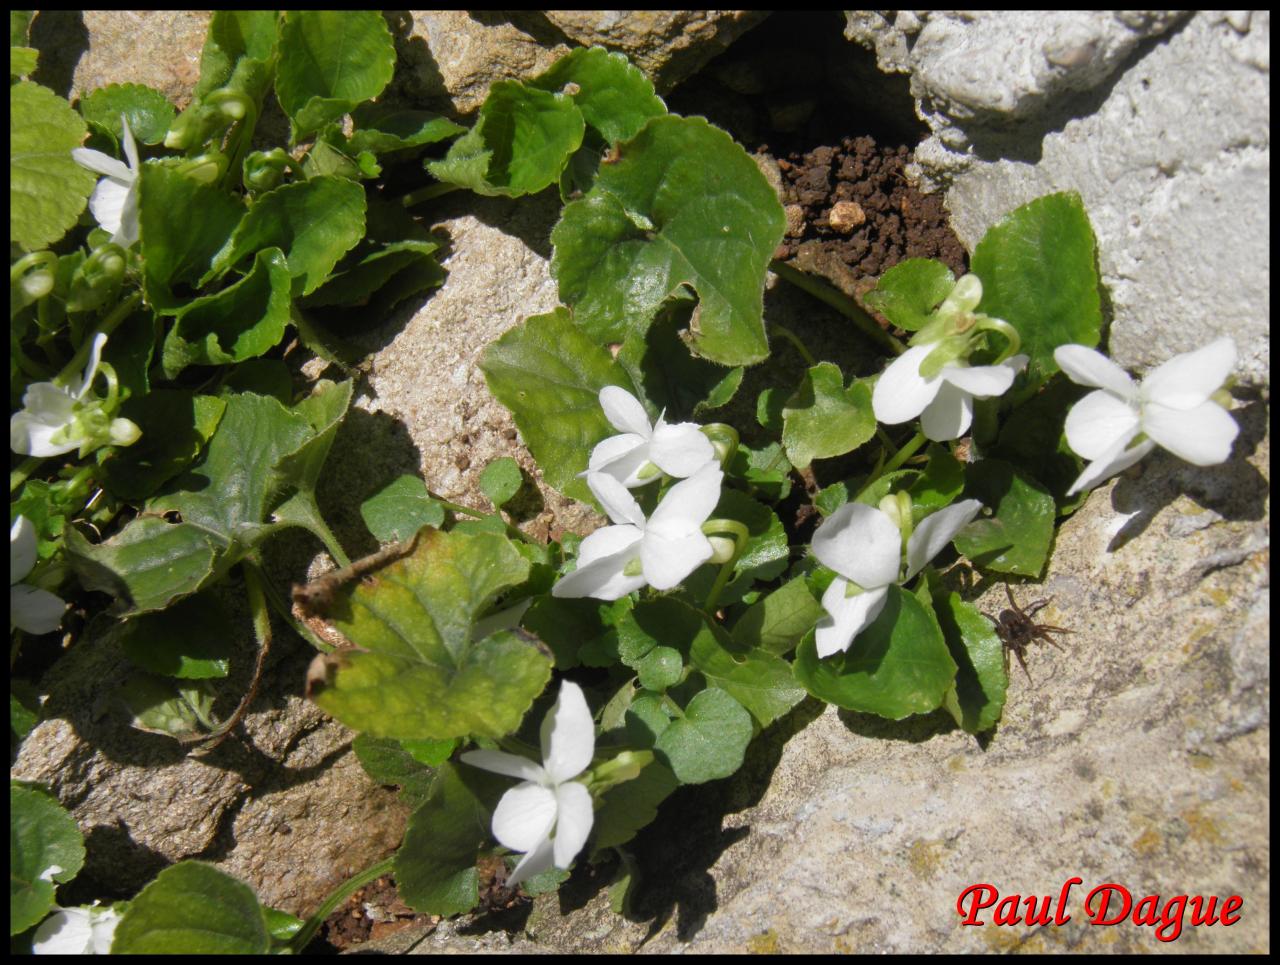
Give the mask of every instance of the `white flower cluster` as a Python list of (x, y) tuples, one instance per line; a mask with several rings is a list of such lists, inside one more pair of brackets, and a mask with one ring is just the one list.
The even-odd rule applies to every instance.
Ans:
[[(622, 433), (605, 439), (594, 448), (584, 474), (587, 484), (613, 523), (586, 536), (580, 547), (576, 569), (556, 583), (551, 594), (562, 598), (589, 597), (613, 601), (647, 585), (662, 591), (676, 586), (713, 555), (713, 545), (701, 529), (719, 501), (723, 473), (711, 442), (694, 423), (665, 424), (661, 416), (652, 427), (640, 402), (627, 391), (614, 385), (602, 388), (598, 398), (609, 422)], [(671, 487), (648, 519), (629, 490), (658, 479), (662, 474), (683, 479)]]

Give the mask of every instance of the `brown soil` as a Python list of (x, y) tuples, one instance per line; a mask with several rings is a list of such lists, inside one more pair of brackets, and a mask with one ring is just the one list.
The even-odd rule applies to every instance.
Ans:
[(931, 256), (945, 263), (958, 275), (967, 269), (967, 254), (949, 224), (940, 195), (924, 195), (908, 183), (903, 170), (911, 155), (907, 145), (881, 147), (871, 135), (846, 136), (835, 146), (820, 146), (805, 152), (792, 152), (776, 161), (782, 174), (789, 230), (774, 256), (782, 260), (813, 259), (820, 265), (835, 257), (858, 277), (875, 277), (904, 259)]
[(358, 890), (326, 920), (316, 941), (311, 943), (307, 951), (345, 951), (369, 941), (377, 940), (413, 925), (438, 921), (434, 916), (418, 915), (400, 899), (393, 878), (385, 876)]

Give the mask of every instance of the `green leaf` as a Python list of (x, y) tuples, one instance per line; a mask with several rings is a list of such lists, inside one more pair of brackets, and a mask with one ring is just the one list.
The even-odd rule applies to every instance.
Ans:
[(655, 95), (653, 85), (646, 76), (620, 53), (610, 53), (602, 47), (576, 48), (559, 59), (546, 71), (530, 82), (532, 86), (551, 92), (564, 92), (570, 96), (586, 122), (609, 144), (627, 140), (636, 135), (649, 118), (666, 114), (666, 105)]
[(617, 627), (619, 660), (638, 672), (641, 687), (659, 694), (679, 682), (692, 640), (706, 627), (702, 615), (674, 598), (660, 598), (640, 602), (620, 620)]
[(941, 591), (934, 595), (935, 612), (949, 649), (958, 667), (955, 681), (945, 697), (943, 705), (961, 727), (969, 733), (981, 733), (993, 727), (999, 720), (1004, 706), (1008, 681), (1005, 668), (1002, 642), (989, 621), (972, 605), (962, 600), (958, 593)]
[(465, 132), (466, 128), (432, 112), (365, 103), (352, 112), (355, 129), (347, 141), (349, 149), (354, 153), (369, 151), (377, 156), (396, 151), (407, 151), (449, 139)]
[(65, 100), (39, 84), (23, 80), (10, 87), (11, 158), (10, 195), (11, 242), (28, 251), (41, 249), (59, 240), (76, 222), (96, 184), (96, 175), (73, 160), (71, 151), (80, 146), (86, 132), (85, 122)]
[(594, 854), (625, 844), (656, 818), (658, 806), (681, 784), (671, 770), (654, 760), (645, 767), (635, 779), (612, 787), (601, 796), (592, 831)]
[(440, 527), (445, 519), (445, 511), (439, 502), (431, 498), (422, 479), (411, 475), (402, 475), (360, 505), (360, 513), (369, 531), (381, 542), (404, 540), (424, 526)]
[(762, 649), (766, 652), (781, 656), (795, 648), (825, 611), (808, 589), (803, 576), (797, 576), (747, 609), (732, 628), (732, 636), (737, 646)]
[(505, 588), (517, 586), (528, 577), (530, 565), (505, 537), (487, 533), (443, 532), (427, 529), (418, 534), (416, 552), (379, 570), (375, 579), (339, 589), (327, 618), (358, 650), (342, 654), (330, 684), (313, 693), (320, 707), (354, 729), (396, 739), (444, 739), (467, 736), (500, 737), (512, 732), (549, 679), (552, 657), (531, 638), (504, 631), (477, 642), (471, 640), (472, 625)]
[(662, 731), (654, 744), (654, 751), (682, 784), (697, 784), (729, 776), (741, 767), (747, 746), (753, 734), (752, 717), (743, 706), (725, 691), (714, 686), (698, 693), (691, 699), (681, 715)]
[(745, 444), (740, 444), (727, 469), (728, 474), (744, 480), (754, 492), (763, 496), (772, 503), (779, 503), (789, 495), (791, 488), (791, 464), (787, 459), (780, 443), (772, 442), (759, 449), (754, 449)]
[(381, 94), (393, 76), (396, 54), (390, 31), (380, 11), (311, 10), (286, 12), (280, 28), (280, 52), (275, 88), (280, 105), (291, 120), (294, 144), (353, 110), (356, 106)]
[(487, 465), (481, 475), (480, 488), (496, 508), (500, 508), (514, 498), (519, 492), (524, 484), (523, 473), (518, 463), (512, 457), (500, 457)]
[(912, 498), (913, 520), (917, 524), (926, 516), (952, 503), (963, 491), (965, 480), (965, 468), (945, 446), (931, 442), (926, 451), (927, 461), (924, 468), (906, 490)]
[(581, 144), (585, 125), (582, 116), (571, 98), (513, 81), (494, 82), (471, 131), (455, 141), (444, 159), (427, 163), (427, 169), (436, 179), (469, 188), (480, 194), (516, 197), (540, 191), (557, 181), (569, 157)]
[(146, 614), (120, 624), (120, 638), (125, 653), (133, 663), (152, 673), (186, 679), (220, 678), (227, 676), (232, 642), (235, 632), (222, 603), (207, 593), (189, 597), (158, 613)]
[(233, 363), (262, 355), (280, 343), (291, 317), (291, 278), (284, 254), (277, 248), (267, 248), (257, 253), (251, 270), (245, 277), (215, 294), (195, 299), (176, 311), (176, 320), (166, 336), (163, 347), (162, 364), (165, 377), (171, 380), (190, 364), (217, 365)]
[(687, 286), (695, 291), (701, 300), (691, 324), (691, 346), (699, 355), (725, 365), (752, 364), (769, 353), (762, 317), (762, 292), (768, 263), (785, 229), (785, 216), (774, 192), (748, 154), (727, 135), (700, 118), (653, 117), (634, 138), (622, 145), (619, 161), (603, 166), (589, 194), (567, 206), (551, 237), (555, 249), (551, 266), (563, 301), (574, 308), (575, 320), (598, 342), (620, 341), (631, 331), (644, 331), (663, 301)]
[(1040, 484), (1005, 461), (988, 458), (968, 467), (965, 498), (977, 498), (994, 513), (992, 517), (981, 515), (962, 530), (953, 541), (956, 548), (980, 569), (1037, 578), (1042, 571), (1051, 546), (1056, 508), (1052, 495)]
[[(597, 643), (601, 638), (609, 636), (616, 661), (617, 637), (613, 608), (619, 605), (586, 598), (562, 599), (546, 595), (536, 599), (522, 620), (522, 625), (541, 639), (554, 652), (556, 669), (565, 670), (580, 665), (580, 652), (591, 648), (598, 649), (609, 644)], [(624, 616), (631, 601), (626, 600), (621, 611)]]
[(238, 880), (203, 862), (187, 860), (165, 869), (133, 899), (116, 929), (112, 949), (112, 954), (266, 954), (271, 944), (263, 911), (252, 889)]
[(902, 262), (886, 271), (877, 282), (876, 288), (865, 296), (866, 303), (886, 317), (891, 323), (907, 331), (917, 331), (930, 322), (932, 313), (951, 292), (956, 280), (950, 269), (940, 262), (925, 258), (913, 258)]
[[(374, 781), (384, 785), (398, 785), (400, 789), (400, 798), (410, 809), (415, 810), (427, 800), (435, 775), (435, 768), (424, 765), (405, 749), (401, 742), (359, 734), (354, 739), (352, 748), (365, 771)], [(451, 751), (454, 745), (451, 741), (447, 743)]]
[(198, 738), (216, 726), (217, 722), (212, 713), (215, 694), (208, 679), (185, 681), (175, 680), (140, 671), (130, 676), (117, 690), (117, 697), (132, 716), (131, 726), (143, 731), (180, 739)]
[(35, 11), (10, 10), (10, 19), (11, 46), (22, 46), (27, 44), (29, 39), (30, 24), (34, 16)]
[(827, 458), (851, 452), (874, 436), (876, 425), (871, 403), (871, 392), (864, 380), (855, 380), (846, 390), (842, 373), (833, 363), (823, 362), (807, 370), (804, 380), (782, 410), (783, 426), (782, 439), (789, 460), (797, 468), (804, 469), (816, 458)]
[(889, 586), (886, 604), (878, 617), (855, 638), (847, 651), (818, 659), (813, 635), (808, 635), (798, 647), (794, 667), (795, 676), (811, 695), (845, 709), (875, 714), (893, 720), (938, 708), (956, 676), (956, 667), (935, 617), (915, 597), (896, 586)]
[(109, 137), (118, 145), (122, 136), (121, 114), (127, 118), (131, 130), (137, 141), (151, 146), (161, 143), (176, 116), (176, 110), (162, 92), (141, 84), (128, 83), (111, 85), (94, 90), (80, 101), (79, 109), (91, 128)]
[(479, 363), (491, 393), (512, 412), (524, 440), (541, 469), (546, 482), (567, 495), (585, 501), (591, 500), (590, 490), (576, 474), (586, 469), (591, 450), (599, 441), (617, 433), (606, 418), (597, 398), (600, 389), (607, 385), (618, 385), (634, 393), (632, 381), (606, 350), (594, 344), (572, 321), (568, 310), (558, 307), (553, 313), (531, 317), (489, 345)]
[[(40, 922), (54, 905), (55, 884), (72, 880), (83, 866), (85, 855), (83, 839), (75, 821), (53, 796), (44, 790), (20, 785), (11, 781), (10, 797), (11, 817), (11, 937)], [(49, 876), (49, 869), (56, 865), (60, 870)]]
[(227, 87), (243, 91), (260, 102), (263, 91), (254, 89), (246, 90), (244, 84), (251, 74), (261, 76), (261, 69), (247, 70), (239, 64), (243, 60), (253, 61), (255, 65), (264, 65), (275, 56), (278, 41), (277, 12), (269, 10), (218, 10), (212, 15), (202, 52), (200, 78), (192, 95), (197, 100), (220, 88)]
[(38, 64), (38, 51), (34, 48), (23, 46), (11, 46), (10, 69), (11, 79), (27, 76), (35, 71)]
[(74, 528), (67, 529), (65, 546), (69, 562), (85, 589), (105, 591), (118, 599), (111, 612), (123, 615), (162, 609), (178, 598), (198, 589), (215, 575), (215, 567), (226, 546), (218, 535), (202, 527), (188, 523), (172, 524), (158, 517), (139, 517), (102, 544), (91, 544)]
[(366, 206), (364, 190), (359, 184), (340, 177), (318, 177), (286, 185), (258, 196), (223, 248), (214, 256), (211, 269), (201, 281), (202, 285), (233, 267), (243, 258), (263, 248), (278, 247), (284, 251), (296, 294), (308, 295), (324, 282), (340, 258), (360, 240), (364, 233)]
[(202, 184), (170, 168), (155, 164), (144, 164), (139, 175), (139, 189), (141, 244), (145, 290), (148, 302), (159, 312), (171, 313), (183, 304), (185, 295), (174, 290), (179, 285), (191, 286), (206, 272), (214, 255), (227, 241), (244, 213), (242, 203), (213, 186)]
[(131, 446), (119, 449), (100, 466), (100, 478), (104, 486), (120, 499), (139, 500), (148, 497), (167, 481), (180, 473), (195, 459), (216, 430), (226, 406), (225, 400), (212, 396), (195, 394), (189, 390), (156, 389), (144, 396), (129, 399), (122, 406), (119, 414), (132, 420), (142, 431), (142, 437)]
[(804, 689), (796, 683), (790, 665), (779, 656), (759, 648), (749, 649), (736, 647), (722, 628), (704, 623), (704, 628), (691, 642), (691, 662), (703, 675), (710, 685), (722, 689), (745, 707), (761, 728), (768, 726), (795, 706), (806, 696)]
[(1100, 341), (1102, 315), (1094, 236), (1080, 196), (1073, 191), (1048, 195), (1020, 207), (989, 229), (974, 251), (970, 268), (983, 282), (983, 297), (977, 311), (1002, 319), (1015, 326), (1021, 338), (1021, 352), (1029, 355), (1027, 392), (1031, 392), (1059, 369), (1052, 355), (1055, 347), (1072, 342), (1094, 348)]
[[(1051, 379), (1040, 393), (1018, 406), (1003, 422), (997, 444), (990, 455), (1012, 462), (1047, 487), (1056, 499), (1059, 515), (1074, 511), (1087, 496), (1087, 491), (1068, 497), (1066, 492), (1083, 470), (1085, 463), (1071, 448), (1065, 437), (1064, 427), (1067, 412), (1091, 390), (1062, 377)], [(1051, 448), (1048, 440), (1056, 440)]]
[(627, 335), (617, 356), (618, 363), (625, 368), (640, 391), (640, 398), (652, 408), (666, 413), (667, 423), (673, 423), (697, 417), (703, 411), (720, 407), (730, 401), (742, 380), (744, 369), (739, 367), (726, 371), (724, 367), (693, 356), (681, 338), (680, 331), (688, 326), (693, 306), (690, 300), (682, 300), (664, 307), (646, 332), (634, 331)]
[(509, 780), (474, 767), (446, 763), (441, 766), (427, 802), (416, 810), (410, 818), (403, 844), (396, 855), (394, 872), (400, 896), (409, 906), (419, 913), (450, 916), (469, 911), (478, 901), (477, 851), (490, 843), (491, 809), (509, 785)]

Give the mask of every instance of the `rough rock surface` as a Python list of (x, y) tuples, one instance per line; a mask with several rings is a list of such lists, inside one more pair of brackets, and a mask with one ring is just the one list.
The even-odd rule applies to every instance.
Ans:
[(902, 12), (893, 23), (874, 13), (852, 15), (846, 35), (876, 49), (882, 69), (910, 72), (918, 112), (935, 133), (916, 150), (924, 185), (945, 188), (957, 233), (970, 247), (1007, 211), (1047, 192), (1080, 191), (1098, 236), (1100, 268), (1113, 305), (1110, 353), (1123, 366), (1147, 368), (1227, 332), (1237, 338), (1246, 379), (1269, 381), (1269, 13), (1202, 12), (1189, 17), (1169, 12), (924, 14)]

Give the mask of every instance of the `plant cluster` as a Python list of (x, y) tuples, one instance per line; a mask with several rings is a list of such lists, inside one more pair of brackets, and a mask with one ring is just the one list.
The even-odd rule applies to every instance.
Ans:
[[(1140, 386), (1096, 350), (1104, 332), (1094, 237), (1078, 196), (1051, 194), (1014, 211), (985, 235), (961, 279), (939, 262), (914, 258), (886, 272), (867, 300), (886, 325), (837, 295), (870, 375), (850, 376), (763, 315), (767, 272), (812, 288), (815, 283), (770, 260), (786, 225), (778, 199), (750, 155), (705, 119), (670, 114), (641, 71), (602, 48), (576, 49), (533, 80), (495, 82), (472, 127), (378, 102), (395, 69), (395, 46), (379, 13), (219, 12), (213, 15), (192, 102), (180, 115), (156, 90), (117, 84), (70, 103), (27, 79), (11, 84), (11, 449), (22, 458), (11, 474), (12, 607), (19, 637), (58, 629), (67, 582), (111, 595), (110, 626), (136, 670), (121, 694), (138, 727), (211, 746), (237, 722), (211, 715), (235, 631), (213, 591), (230, 576), (242, 581), (262, 659), (271, 638), (271, 610), (320, 652), (308, 682), (313, 701), (356, 732), (355, 752), (376, 781), (399, 785), (413, 812), (400, 851), (348, 884), (305, 922), (262, 906), (247, 886), (200, 862), (180, 862), (116, 909), (57, 909), (54, 890), (79, 872), (85, 852), (74, 822), (43, 789), (13, 784), (13, 934), (30, 930), (36, 950), (298, 951), (349, 890), (393, 868), (402, 898), (417, 911), (452, 916), (478, 904), (480, 855), (511, 853), (505, 884), (535, 894), (556, 889), (574, 863), (620, 855), (612, 896), (621, 910), (636, 885), (627, 846), (676, 787), (728, 777), (742, 765), (751, 740), (807, 697), (895, 720), (941, 708), (971, 734), (995, 727), (1008, 681), (998, 632), (935, 568), (958, 556), (985, 575), (1039, 579), (1060, 518), (1078, 507), (1086, 491), (1160, 445), (1198, 465), (1225, 461), (1237, 429), (1221, 389), (1235, 361), (1228, 339), (1157, 368)], [(295, 598), (347, 643), (317, 637), (260, 569), (261, 543), (291, 525), (315, 533), (342, 568), (350, 563), (316, 506), (315, 486), (352, 395), (352, 381), (319, 381), (299, 395), (279, 358), (286, 333), (341, 367), (345, 318), (374, 317), (444, 281), (433, 240), (408, 209), (454, 189), (518, 197), (554, 187), (565, 204), (551, 237), (561, 308), (522, 320), (483, 353), (488, 388), (511, 412), (546, 484), (603, 510), (611, 524), (544, 545), (503, 516), (531, 485), (513, 459), (496, 460), (481, 476), (492, 512), (440, 501), (415, 477), (395, 479), (360, 508), (372, 535), (404, 544)], [(752, 425), (708, 421), (735, 406), (747, 367), (769, 359), (773, 334), (807, 357), (802, 380), (760, 393)], [(255, 150), (255, 128), (270, 95), (291, 123), (288, 145)], [(840, 482), (802, 493), (799, 473), (838, 456), (857, 469)], [(36, 67), (23, 16), (13, 15), (11, 71), (20, 78)], [(807, 540), (779, 507), (807, 501), (822, 521)], [(12, 721), (20, 738), (37, 715), (14, 696)], [(408, 194), (392, 195), (390, 170), (419, 172)]]

